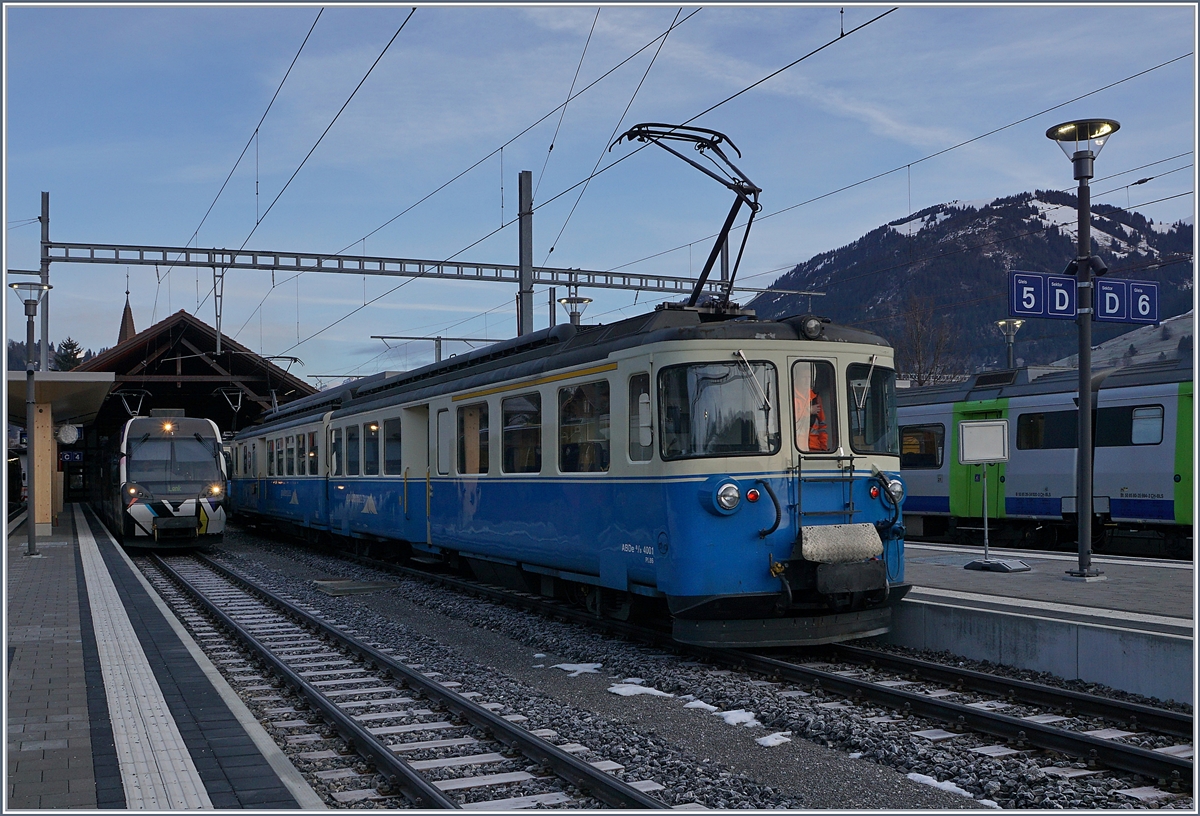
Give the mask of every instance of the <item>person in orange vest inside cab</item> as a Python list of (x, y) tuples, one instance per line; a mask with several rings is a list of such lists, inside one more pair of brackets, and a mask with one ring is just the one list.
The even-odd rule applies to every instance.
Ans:
[(816, 390), (810, 389), (809, 424), (808, 446), (809, 452), (829, 452), (829, 432), (822, 401)]

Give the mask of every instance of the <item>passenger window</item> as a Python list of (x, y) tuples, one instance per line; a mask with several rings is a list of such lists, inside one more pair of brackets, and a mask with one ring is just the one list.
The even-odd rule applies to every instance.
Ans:
[(305, 447), (305, 436), (303, 432), (296, 435), (296, 469), (297, 475), (306, 475), (306, 461), (307, 459)]
[(363, 475), (379, 475), (379, 422), (368, 422), (363, 425)]
[(609, 468), (610, 387), (606, 380), (559, 389), (559, 467), (561, 472), (606, 472)]
[(309, 432), (308, 437), (308, 471), (309, 475), (319, 475), (318, 437), (317, 432)]
[(256, 443), (251, 443), (251, 475), (258, 476), (257, 459), (257, 452)]
[(275, 454), (276, 458), (275, 467), (276, 476), (285, 476), (284, 463), (285, 452), (284, 447), (284, 439), (280, 437), (275, 439)]
[(383, 422), (384, 438), (384, 473), (388, 475), (398, 475), (402, 474), (401, 459), (401, 419), (388, 419)]
[(342, 462), (342, 428), (335, 428), (330, 430), (330, 476), (339, 477), (343, 475)]
[(837, 415), (835, 397), (835, 370), (830, 362), (797, 361), (792, 367), (793, 383), (794, 436), (797, 449), (807, 453), (828, 453), (837, 450)]
[(474, 405), (458, 408), (458, 473), (463, 474), (486, 474), (488, 470), (488, 407), (486, 402)]
[(503, 452), (503, 471), (507, 473), (539, 473), (541, 469), (541, 403), (540, 394), (534, 393), (502, 400), (501, 404), (503, 420), (502, 432)]
[(1018, 416), (1017, 429), (1017, 448), (1021, 450), (1050, 449), (1067, 449), (1076, 447), (1078, 434), (1077, 425), (1077, 410), (1022, 414)]
[(628, 452), (630, 460), (635, 462), (648, 461), (653, 457), (652, 407), (650, 393), (650, 379), (648, 373), (638, 373), (630, 377), (629, 386), (628, 425), (629, 425)]
[(943, 464), (945, 425), (940, 424), (905, 426), (901, 428), (901, 443), (900, 464), (902, 469), (939, 469)]
[(268, 476), (275, 476), (274, 444), (274, 440), (268, 440), (267, 444)]
[(345, 442), (346, 476), (358, 476), (360, 471), (360, 429), (358, 425), (348, 425), (345, 429)]
[(1163, 418), (1164, 414), (1162, 406), (1134, 407), (1132, 414), (1132, 427), (1131, 440), (1133, 445), (1156, 445), (1162, 443), (1163, 433)]
[(285, 458), (286, 466), (286, 475), (295, 475), (295, 436), (288, 436), (286, 439), (286, 454)]

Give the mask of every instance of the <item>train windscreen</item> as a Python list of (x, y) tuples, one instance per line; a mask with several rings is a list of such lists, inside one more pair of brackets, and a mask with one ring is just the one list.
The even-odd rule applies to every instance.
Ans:
[(184, 496), (196, 496), (209, 491), (210, 487), (223, 483), (216, 440), (181, 431), (173, 435), (143, 433), (139, 435), (131, 433), (128, 439), (126, 466), (127, 480), (138, 483), (158, 495), (178, 494)]
[(728, 363), (711, 363), (667, 367), (659, 375), (662, 459), (774, 454), (780, 449), (780, 430), (777, 373), (774, 365), (764, 362), (739, 361)]

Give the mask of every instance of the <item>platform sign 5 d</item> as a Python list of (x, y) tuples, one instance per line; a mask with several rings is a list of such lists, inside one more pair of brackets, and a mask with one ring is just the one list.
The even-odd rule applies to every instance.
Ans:
[(1109, 322), (1154, 324), (1158, 322), (1158, 295), (1157, 284), (1150, 282), (1134, 281), (1115, 279), (1102, 279), (1096, 281), (1095, 301), (1095, 319), (1100, 322)]
[(1075, 319), (1077, 312), (1076, 282), (1074, 277), (1015, 271), (1010, 273), (1010, 308), (1009, 313), (1011, 317), (1043, 317), (1065, 319)]

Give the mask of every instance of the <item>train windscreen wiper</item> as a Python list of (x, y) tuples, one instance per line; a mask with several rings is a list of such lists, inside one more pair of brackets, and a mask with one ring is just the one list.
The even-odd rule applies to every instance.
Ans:
[[(694, 289), (687, 302), (687, 306), (695, 306), (704, 288), (718, 256), (725, 245), (734, 222), (742, 206), (747, 206), (751, 211), (736, 259), (721, 297), (722, 306), (728, 306), (734, 281), (755, 216), (762, 209), (757, 197), (761, 190), (721, 151), (720, 144), (725, 142), (741, 159), (741, 153), (726, 135), (711, 129), (658, 123), (641, 123), (622, 134), (610, 147), (609, 151), (623, 140), (654, 143), (696, 168), (734, 192), (735, 200), (719, 233)], [(722, 170), (723, 176), (665, 144), (664, 140), (691, 142), (697, 150)]]

